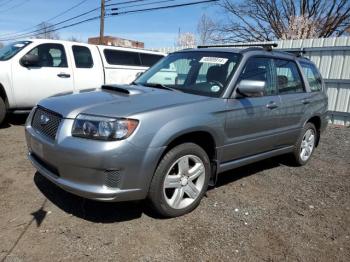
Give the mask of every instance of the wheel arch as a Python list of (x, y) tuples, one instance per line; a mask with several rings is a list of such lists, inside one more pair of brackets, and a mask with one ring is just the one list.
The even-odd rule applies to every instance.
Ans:
[(214, 186), (217, 180), (217, 169), (218, 163), (216, 146), (217, 148), (217, 142), (214, 135), (210, 132), (206, 130), (189, 130), (170, 138), (167, 142), (164, 150), (160, 156), (157, 162), (157, 167), (163, 158), (170, 150), (179, 145), (187, 142), (194, 143), (201, 147), (207, 154), (209, 158), (211, 165), (211, 173), (209, 185)]
[(317, 115), (310, 117), (305, 123), (305, 124), (307, 123), (311, 123), (315, 126), (317, 134), (317, 138), (315, 146), (317, 147), (319, 143), (320, 139), (321, 127), (321, 117)]
[(9, 105), (8, 102), (8, 98), (5, 90), (2, 84), (0, 82), (0, 98), (2, 98), (5, 103), (6, 107), (7, 109)]

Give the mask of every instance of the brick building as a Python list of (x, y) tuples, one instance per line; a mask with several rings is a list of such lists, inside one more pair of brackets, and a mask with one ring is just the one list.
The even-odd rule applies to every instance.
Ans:
[[(117, 37), (108, 36), (104, 36), (103, 43), (103, 45), (118, 46), (124, 47), (139, 48), (144, 48), (144, 43), (142, 42), (131, 40), (121, 38)], [(88, 39), (88, 43), (91, 44), (99, 44), (99, 37), (92, 37)]]

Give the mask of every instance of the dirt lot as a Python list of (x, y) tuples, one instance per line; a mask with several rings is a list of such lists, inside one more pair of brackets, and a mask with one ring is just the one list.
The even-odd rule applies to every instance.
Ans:
[(199, 261), (350, 261), (350, 128), (329, 127), (322, 139), (321, 143), (308, 166), (298, 168), (287, 165), (284, 157), (275, 158), (229, 172), (220, 177), (218, 186), (209, 190), (207, 196), (195, 211), (183, 217), (174, 219), (158, 219), (144, 202), (120, 203), (102, 203), (90, 201), (74, 196), (61, 190), (37, 174), (26, 158), (26, 151), (23, 126), (24, 118), (10, 118), (10, 124), (0, 129), (0, 261), (97, 261), (178, 261), (182, 260)]

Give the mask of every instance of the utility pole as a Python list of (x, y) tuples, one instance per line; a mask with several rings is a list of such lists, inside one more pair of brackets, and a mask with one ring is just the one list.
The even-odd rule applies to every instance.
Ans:
[(99, 44), (103, 44), (104, 34), (104, 25), (105, 9), (105, 0), (101, 0), (101, 7), (100, 24), (100, 33)]

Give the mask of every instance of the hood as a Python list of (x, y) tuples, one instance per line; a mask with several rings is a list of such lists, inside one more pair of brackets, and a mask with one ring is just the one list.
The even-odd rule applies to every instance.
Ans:
[(139, 113), (192, 103), (210, 99), (206, 97), (184, 93), (176, 91), (165, 90), (133, 85), (134, 86), (109, 86), (108, 89), (104, 89), (97, 91), (68, 95), (64, 95), (52, 97), (42, 100), (38, 105), (60, 114), (65, 118), (74, 118), (80, 113), (111, 117), (127, 117)]

